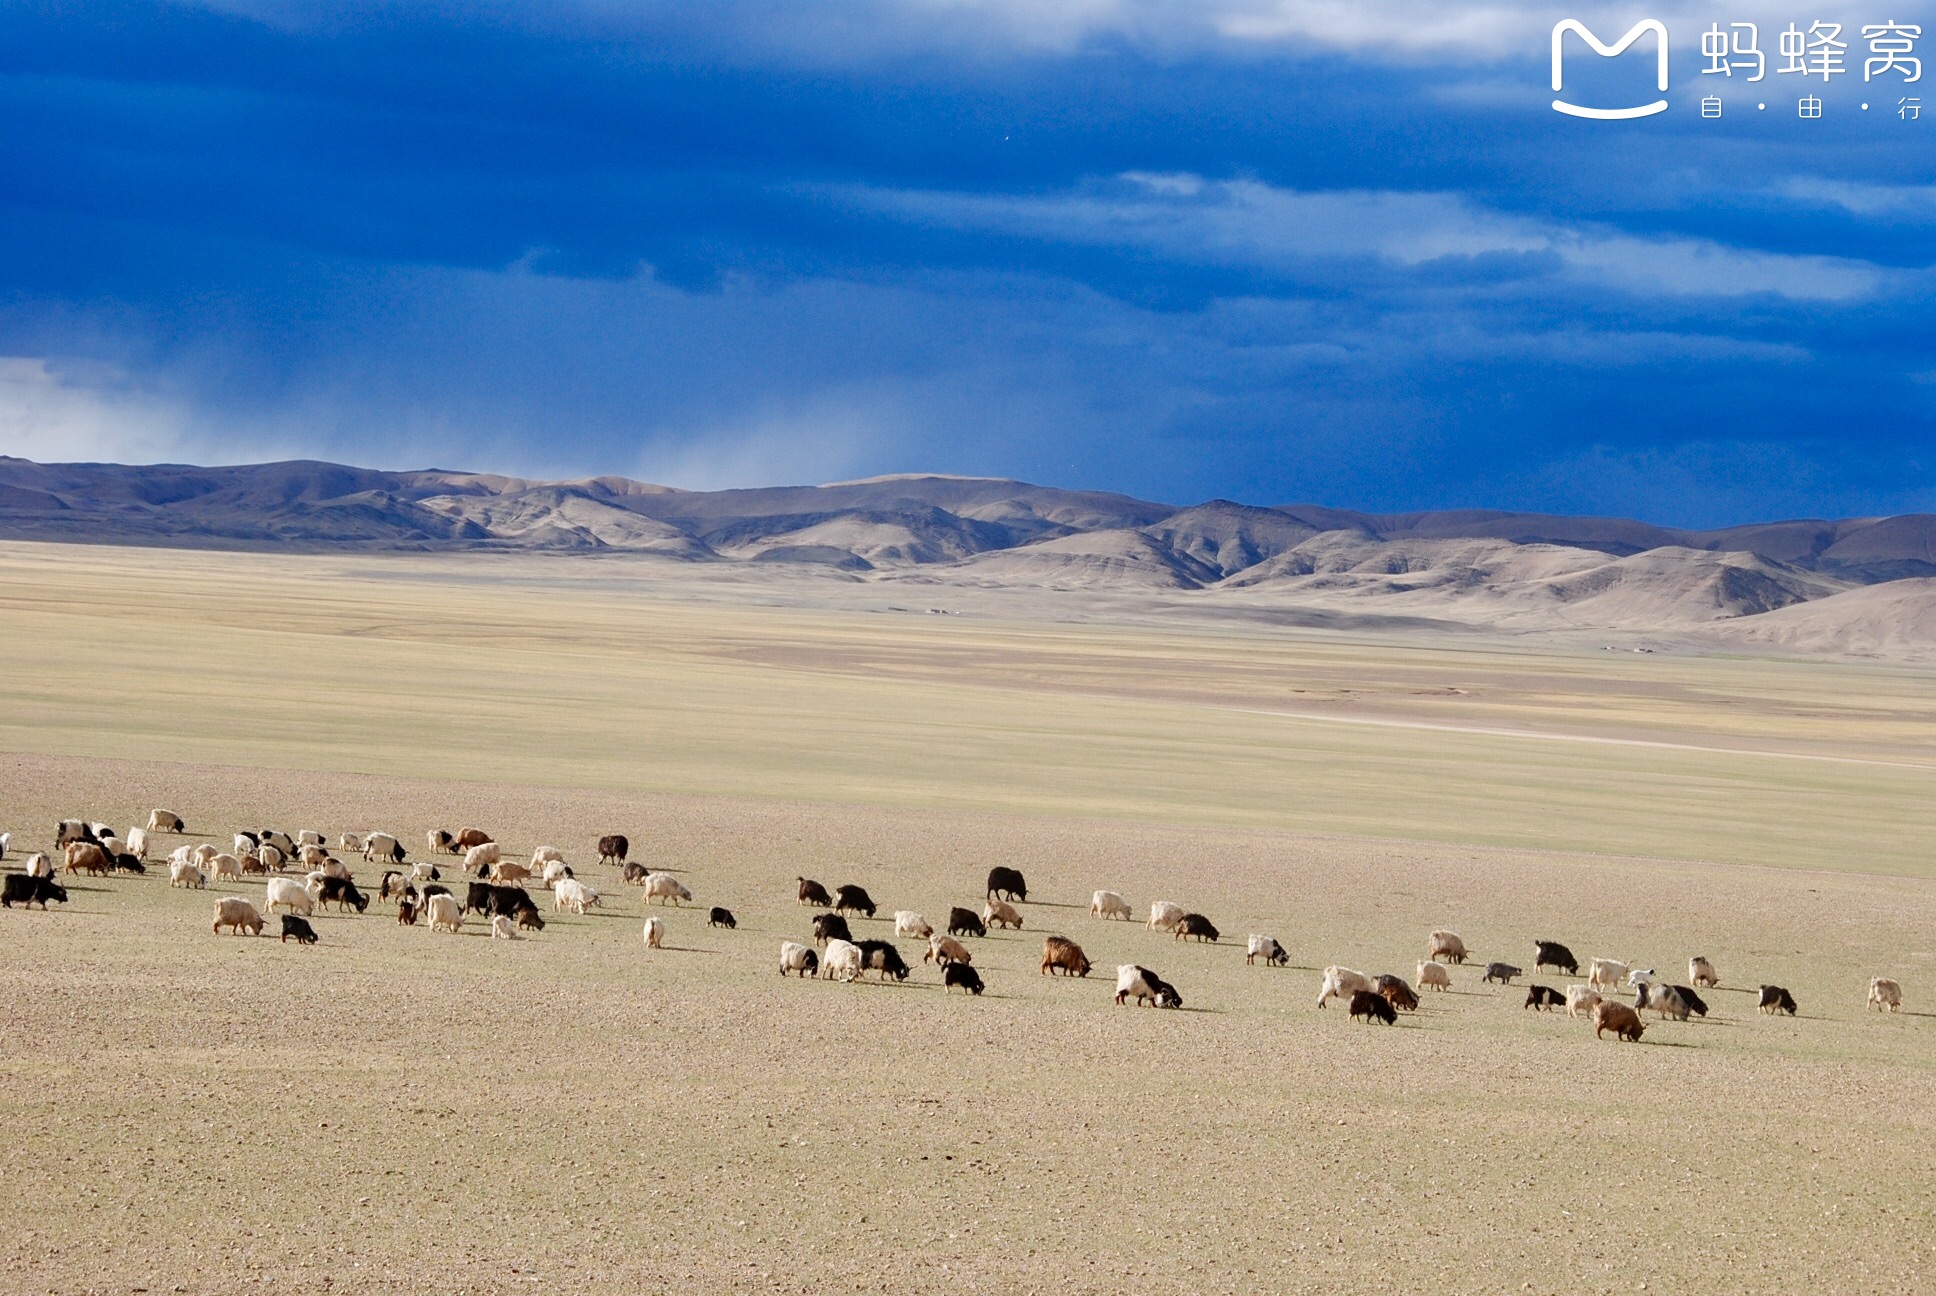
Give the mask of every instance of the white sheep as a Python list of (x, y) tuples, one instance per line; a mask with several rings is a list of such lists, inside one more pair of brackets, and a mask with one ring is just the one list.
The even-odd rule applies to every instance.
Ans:
[(655, 949), (662, 948), (666, 927), (664, 920), (656, 915), (645, 920), (642, 934), (644, 943), (648, 948)]
[(25, 864), (25, 872), (28, 877), (51, 878), (55, 875), (55, 866), (50, 856), (44, 852), (36, 852), (28, 857)]
[(500, 914), (492, 918), (491, 927), (491, 939), (514, 940), (520, 939), (516, 929), (516, 924), (510, 916)]
[(1688, 982), (1695, 987), (1717, 987), (1721, 983), (1718, 973), (1710, 961), (1703, 956), (1695, 956), (1689, 959), (1688, 970)]
[(828, 941), (822, 961), (822, 977), (831, 980), (838, 980), (850, 983), (858, 979), (862, 970), (862, 959), (859, 947), (849, 941), (833, 938)]
[(485, 842), (468, 848), (464, 857), (464, 867), (466, 872), (476, 876), (481, 869), (497, 864), (502, 856), (497, 842)]
[(1269, 935), (1249, 934), (1247, 942), (1246, 964), (1253, 964), (1256, 957), (1264, 957), (1268, 966), (1288, 964), (1288, 954), (1275, 938)]
[(560, 881), (554, 889), (554, 911), (570, 910), (580, 915), (584, 914), (586, 908), (598, 905), (599, 897), (595, 889), (575, 878), (568, 878)]
[(429, 896), (424, 905), (424, 914), (428, 921), (429, 929), (434, 932), (447, 930), (454, 933), (461, 930), (463, 919), (462, 909), (456, 898), (447, 894)]
[(1594, 1006), (1602, 1002), (1602, 996), (1590, 986), (1576, 984), (1566, 988), (1566, 1009), (1570, 1017), (1590, 1016)]
[(917, 911), (895, 911), (894, 917), (896, 937), (927, 939), (933, 936), (934, 932), (932, 925)]
[(781, 944), (779, 960), (780, 973), (783, 977), (792, 973), (804, 978), (816, 976), (819, 958), (813, 948), (797, 942), (786, 941)]
[[(150, 840), (147, 830), (138, 826), (131, 826), (126, 837), (127, 851), (143, 862), (148, 862), (150, 850)], [(5, 848), (10, 841), (10, 834), (0, 834), (0, 858), (4, 858)]]
[(554, 862), (562, 863), (566, 860), (564, 854), (557, 847), (542, 845), (535, 848), (532, 854), (530, 868), (535, 873), (539, 872), (548, 864)]
[(202, 889), (206, 884), (206, 877), (193, 862), (185, 858), (179, 861), (171, 860), (169, 864), (170, 882), (171, 887), (184, 887), (192, 889)]
[(648, 903), (654, 900), (664, 903), (669, 900), (678, 904), (692, 899), (692, 893), (678, 879), (669, 874), (661, 872), (651, 872), (643, 880), (645, 898)]
[(1443, 965), (1430, 961), (1422, 961), (1416, 965), (1416, 979), (1420, 990), (1428, 987), (1441, 991), (1448, 991), (1452, 985), (1449, 972)]
[(290, 912), (308, 916), (313, 912), (315, 898), (303, 883), (291, 878), (274, 877), (267, 880), (265, 892), (265, 910), (273, 914), (279, 907), (286, 907)]
[(1129, 901), (1119, 893), (1107, 890), (1097, 890), (1092, 894), (1091, 915), (1100, 918), (1133, 921), (1133, 909)]
[(311, 845), (321, 847), (326, 844), (326, 839), (323, 834), (315, 830), (299, 830), (294, 839), (295, 843), (298, 847)]
[(216, 853), (206, 862), (211, 878), (216, 881), (231, 879), (239, 881), (243, 879), (243, 871), (239, 860), (235, 855), (227, 853)]
[(1187, 911), (1179, 904), (1170, 901), (1158, 900), (1151, 903), (1147, 928), (1153, 930), (1174, 931), (1175, 926), (1185, 915)]
[(546, 888), (554, 888), (559, 881), (572, 876), (570, 868), (561, 860), (547, 861), (543, 867), (542, 883)]
[(1867, 1005), (1878, 1010), (1885, 1010), (1893, 1013), (1901, 1010), (1901, 988), (1899, 982), (1893, 979), (1884, 977), (1873, 977), (1869, 985)]
[(1325, 968), (1323, 983), (1317, 1001), (1317, 1007), (1323, 1009), (1330, 998), (1336, 997), (1349, 1001), (1355, 991), (1373, 992), (1375, 988), (1371, 978), (1364, 973), (1335, 965)]
[(1613, 991), (1618, 989), (1621, 981), (1627, 977), (1631, 967), (1626, 963), (1615, 959), (1597, 957), (1590, 960), (1587, 981), (1588, 986), (1601, 991)]

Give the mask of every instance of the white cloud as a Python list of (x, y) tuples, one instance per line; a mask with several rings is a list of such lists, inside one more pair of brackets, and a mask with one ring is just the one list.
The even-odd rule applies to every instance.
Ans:
[(156, 462), (186, 454), (194, 443), (185, 414), (130, 390), (120, 374), (97, 365), (80, 366), (51, 364), (45, 357), (5, 356), (0, 357), (0, 452), (43, 462), (76, 461)]
[(1794, 177), (1779, 185), (1775, 191), (1780, 198), (1813, 206), (1838, 208), (1853, 215), (1872, 218), (1904, 218), (1917, 224), (1936, 220), (1936, 185), (1888, 185), (1842, 181), (1816, 177)]
[(1601, 227), (1493, 211), (1457, 194), (1371, 190), (1308, 192), (1279, 188), (1249, 180), (1207, 181), (1198, 176), (1127, 173), (1116, 184), (1051, 196), (994, 196), (922, 191), (847, 190), (849, 200), (921, 223), (1069, 243), (1148, 250), (1190, 264), (1287, 271), (1316, 262), (1366, 260), (1412, 268), (1443, 259), (1502, 254), (1551, 256), (1561, 268), (1559, 273), (1598, 288), (1675, 297), (1738, 297), (1764, 294), (1811, 301), (1845, 301), (1872, 294), (1882, 275), (1873, 264), (1842, 258), (1771, 253), (1682, 236), (1643, 237)]

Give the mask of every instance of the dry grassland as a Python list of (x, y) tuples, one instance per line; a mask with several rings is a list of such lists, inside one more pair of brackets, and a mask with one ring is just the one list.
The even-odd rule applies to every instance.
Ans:
[[(607, 893), (607, 907), (512, 944), (397, 927), (387, 912), (320, 918), (318, 948), (209, 935), (210, 897), (148, 878), (77, 879), (70, 906), (0, 913), (6, 1004), (0, 1289), (24, 1292), (744, 1291), (1205, 1292), (1897, 1292), (1935, 1267), (1936, 883), (1929, 878), (1932, 678), (1871, 665), (1602, 655), (1506, 643), (1450, 646), (1166, 623), (1099, 605), (1090, 624), (1054, 624), (1019, 595), (942, 618), (886, 612), (881, 591), (700, 586), (621, 564), (257, 558), (10, 546), (0, 551), (0, 827), (41, 848), (62, 814), (125, 821), (165, 804), (212, 837), (239, 825), (396, 830), (417, 850), (425, 827), (481, 823), (518, 851), (556, 843)], [(1620, 1046), (1464, 971), (1394, 1029), (1311, 1008), (1323, 963), (1410, 974), (1433, 925), (1457, 928), (1479, 955), (1529, 964), (1534, 936), (1656, 965), (1677, 981), (1696, 952), (1722, 970), (1712, 1016)], [(1024, 931), (975, 943), (990, 994), (948, 997), (925, 966), (903, 986), (782, 982), (773, 953), (807, 928), (793, 876), (865, 883), (886, 911), (973, 902), (990, 863), (1024, 867), (1035, 894)], [(588, 861), (594, 836), (618, 829), (694, 888), (698, 908), (670, 912), (670, 949), (643, 949), (639, 893)], [(1225, 931), (1202, 948), (1086, 915), (1097, 886), (1200, 907)], [(1143, 961), (1182, 988), (1183, 1012), (1115, 1008), (1108, 966)], [(1037, 975), (1044, 930), (1082, 940), (1100, 970), (1085, 982)], [(1766, 979), (1795, 990), (1801, 1018), (1759, 1017), (1748, 988)], [(1245, 966), (1245, 932), (1278, 934), (1295, 967)], [(1907, 1012), (1864, 1013), (1869, 975), (1902, 979)], [(706, 928), (708, 904), (734, 908), (738, 932)]]

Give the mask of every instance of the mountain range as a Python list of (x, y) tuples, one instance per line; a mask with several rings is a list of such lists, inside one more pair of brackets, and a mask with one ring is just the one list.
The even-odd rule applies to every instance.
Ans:
[(1712, 530), (1677, 529), (1626, 519), (1472, 510), (1379, 514), (1301, 504), (1262, 507), (1219, 500), (1185, 506), (996, 479), (910, 474), (815, 486), (692, 492), (610, 476), (555, 482), (449, 470), (383, 471), (308, 461), (232, 466), (41, 464), (0, 455), (0, 539), (300, 552), (488, 550), (638, 556), (685, 564), (725, 564), (869, 581), (1101, 591), (1208, 600), (1228, 608), (1504, 629), (1719, 630), (1747, 645), (1893, 652), (1927, 643), (1936, 623), (1936, 516), (1777, 521)]

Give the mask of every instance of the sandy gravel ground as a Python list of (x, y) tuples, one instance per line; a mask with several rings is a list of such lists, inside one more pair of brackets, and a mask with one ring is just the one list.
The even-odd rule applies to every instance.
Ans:
[[(0, 1289), (15, 1292), (1345, 1292), (1901, 1292), (1935, 1270), (1936, 885), (1924, 880), (1130, 822), (15, 754), (0, 759), (0, 816), (20, 847), (43, 845), (63, 813), (125, 822), (167, 804), (211, 836), (241, 825), (396, 830), (419, 852), (425, 827), (479, 823), (518, 851), (555, 843), (606, 893), (606, 907), (514, 943), (398, 928), (387, 910), (319, 918), (317, 948), (209, 934), (212, 895), (169, 889), (164, 875), (76, 881), (68, 907), (0, 913), (8, 1028), (1, 1044)], [(1640, 1046), (1595, 1040), (1586, 1024), (1522, 1009), (1523, 990), (1480, 987), (1475, 967), (1393, 1029), (1311, 1007), (1324, 963), (1410, 974), (1434, 925), (1457, 928), (1478, 955), (1530, 964), (1534, 937), (1653, 964), (1677, 981), (1696, 952), (1722, 970), (1709, 1020), (1652, 1026)], [(1022, 866), (1033, 888), (1024, 930), (973, 943), (989, 994), (945, 996), (931, 967), (888, 986), (785, 982), (773, 970), (778, 942), (807, 931), (793, 877), (865, 884), (884, 908), (924, 913), (976, 901), (990, 863)], [(689, 883), (700, 907), (670, 911), (668, 949), (642, 947), (640, 894), (589, 860), (594, 836), (617, 829)], [(1102, 886), (1202, 909), (1226, 935), (1202, 947), (1087, 916), (1088, 892)], [(1107, 968), (1128, 959), (1154, 966), (1186, 995), (1183, 1012), (1115, 1008)], [(1043, 979), (1036, 970), (1043, 931), (1075, 936), (1100, 967), (1088, 980)], [(1746, 988), (1765, 979), (1795, 990), (1799, 1019), (1758, 1017)], [(1289, 970), (1244, 965), (1245, 932), (1275, 932), (1294, 956)], [(1863, 1010), (1869, 975), (1901, 978), (1909, 1011), (1885, 1017)], [(735, 909), (739, 931), (706, 928), (709, 904)]]

